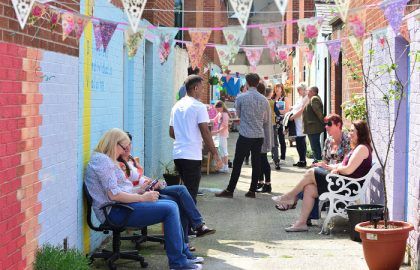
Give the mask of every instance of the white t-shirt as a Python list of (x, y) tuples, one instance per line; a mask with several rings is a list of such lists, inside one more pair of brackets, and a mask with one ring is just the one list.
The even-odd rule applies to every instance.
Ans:
[[(296, 104), (292, 107), (292, 113), (294, 114), (301, 110), (302, 107), (306, 105), (309, 100), (308, 96), (306, 95), (304, 98), (300, 97)], [(294, 119), (295, 123), (296, 131), (296, 136), (304, 136), (303, 132), (302, 113), (300, 116)]]
[(175, 136), (175, 140), (173, 146), (173, 159), (202, 160), (202, 141), (203, 141), (199, 127), (199, 123), (209, 123), (209, 118), (206, 106), (202, 103), (194, 98), (187, 96), (185, 96), (174, 105), (171, 112), (170, 121), (169, 125), (173, 127)]

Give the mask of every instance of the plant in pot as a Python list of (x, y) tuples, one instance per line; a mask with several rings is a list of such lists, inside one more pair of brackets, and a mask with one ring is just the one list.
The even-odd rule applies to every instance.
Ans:
[(164, 171), (163, 176), (168, 186), (180, 184), (181, 180), (179, 173), (176, 169), (176, 167), (173, 161), (172, 160), (165, 163), (164, 162), (160, 162), (161, 166), (162, 166)]
[[(357, 224), (355, 229), (360, 233), (365, 258), (370, 270), (377, 270), (398, 269), (403, 261), (406, 248), (406, 244), (409, 232), (413, 229), (413, 225), (403, 221), (389, 221), (388, 198), (388, 194), (386, 182), (389, 177), (386, 173), (391, 152), (391, 148), (394, 142), (396, 129), (401, 110), (402, 101), (405, 97), (410, 79), (416, 67), (416, 62), (419, 58), (419, 51), (415, 52), (414, 62), (410, 68), (407, 81), (403, 80), (399, 73), (397, 59), (393, 57), (391, 46), (386, 38), (381, 54), (381, 60), (374, 59), (375, 53), (373, 49), (373, 36), (370, 36), (369, 49), (364, 57), (368, 59), (365, 64), (361, 58), (359, 66), (348, 60), (346, 64), (352, 78), (358, 81), (363, 80), (365, 114), (372, 140), (372, 147), (382, 171), (380, 175), (380, 179), (383, 190), (384, 206), (384, 220), (380, 221), (378, 219)], [(372, 130), (377, 130), (378, 125), (377, 121), (385, 117), (386, 129), (381, 131), (376, 137), (372, 135)], [(376, 113), (379, 109), (381, 114)], [(364, 104), (357, 103), (361, 106)]]

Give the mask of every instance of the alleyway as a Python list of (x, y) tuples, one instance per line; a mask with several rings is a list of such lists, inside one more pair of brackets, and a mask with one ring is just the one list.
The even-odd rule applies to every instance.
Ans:
[[(314, 226), (306, 233), (287, 233), (283, 230), (296, 218), (300, 210), (300, 205), (295, 210), (280, 212), (275, 209), (269, 194), (257, 194), (257, 199), (250, 199), (243, 196), (249, 187), (251, 172), (251, 167), (244, 165), (242, 175), (238, 183), (238, 188), (234, 195), (234, 199), (215, 198), (213, 193), (224, 188), (228, 181), (229, 174), (217, 174), (203, 175), (201, 186), (205, 195), (199, 198), (199, 207), (209, 226), (218, 230), (215, 235), (191, 240), (192, 244), (197, 248), (196, 254), (205, 258), (204, 269), (218, 270), (222, 269), (233, 270), (245, 269), (254, 270), (296, 269), (328, 269), (355, 270), (368, 269), (364, 261), (362, 248), (361, 244), (351, 241), (347, 233), (347, 223), (338, 220), (337, 224), (331, 235), (319, 235), (320, 227)], [(281, 171), (272, 170), (273, 186), (273, 194), (278, 194), (286, 191), (296, 183), (304, 170), (295, 168), (291, 165), (297, 154), (295, 148), (288, 148), (286, 164), (282, 167)], [(148, 269), (159, 270), (167, 269), (167, 261), (162, 245), (154, 243), (144, 243), (141, 250), (149, 265)], [(119, 262), (119, 270), (138, 269), (139, 265), (131, 262)], [(232, 161), (237, 133), (231, 133), (229, 141), (230, 155)], [(97, 261), (94, 269), (107, 269), (101, 262)], [(160, 233), (160, 225), (152, 227), (156, 233)], [(134, 245), (125, 242), (125, 248), (132, 249)]]

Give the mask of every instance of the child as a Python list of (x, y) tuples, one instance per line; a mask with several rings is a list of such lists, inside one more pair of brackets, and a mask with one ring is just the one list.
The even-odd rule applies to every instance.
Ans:
[(230, 117), (226, 105), (220, 100), (216, 102), (215, 107), (218, 113), (214, 119), (215, 128), (212, 132), (213, 135), (219, 134), (219, 150), (223, 164), (223, 167), (218, 171), (224, 173), (229, 173), (228, 162), (228, 156), (227, 139), (229, 135), (229, 119)]

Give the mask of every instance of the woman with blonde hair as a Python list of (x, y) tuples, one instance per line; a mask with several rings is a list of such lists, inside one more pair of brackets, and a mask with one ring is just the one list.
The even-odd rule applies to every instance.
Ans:
[[(158, 200), (160, 194), (155, 191), (147, 191), (140, 195), (134, 191), (132, 182), (128, 180), (119, 165), (117, 158), (127, 150), (131, 142), (129, 138), (125, 132), (117, 128), (113, 128), (105, 133), (94, 150), (85, 172), (85, 182), (89, 192), (93, 199), (93, 209), (95, 214), (101, 223), (105, 223), (105, 218), (104, 214), (100, 209), (103, 205), (113, 202), (118, 202), (126, 204), (134, 209), (131, 213), (128, 218), (127, 226), (132, 227), (139, 228), (163, 222), (165, 230), (165, 245), (170, 269), (201, 269), (201, 265), (195, 264), (189, 258), (194, 259), (183, 239), (179, 210), (175, 202), (168, 200)], [(127, 214), (122, 208), (111, 208), (107, 210), (110, 219), (113, 223), (120, 224)]]

